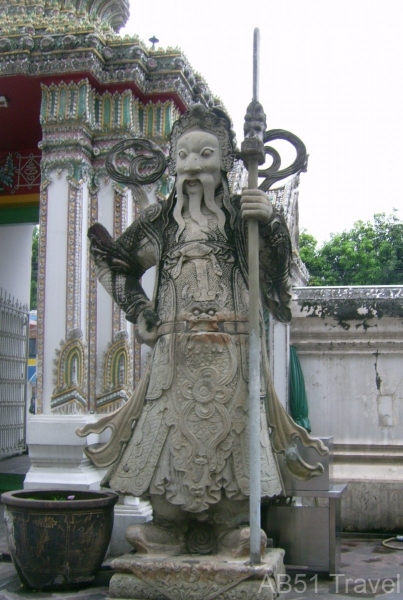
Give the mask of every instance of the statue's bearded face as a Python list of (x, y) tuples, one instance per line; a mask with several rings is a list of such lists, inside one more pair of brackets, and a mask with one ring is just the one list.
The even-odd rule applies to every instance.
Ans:
[[(195, 130), (185, 134), (178, 140), (176, 162), (177, 179), (176, 183), (177, 199), (177, 204), (174, 215), (180, 225), (180, 230), (183, 230), (181, 214), (183, 206), (187, 204), (191, 218), (200, 225), (201, 229), (205, 230), (208, 225), (207, 218), (205, 214), (206, 210), (217, 215), (219, 229), (224, 229), (224, 215), (221, 209), (215, 203), (215, 191), (222, 181), (220, 148), (218, 140), (213, 134), (199, 130)], [(203, 211), (202, 206), (206, 207)], [(185, 203), (184, 197), (187, 199)]]
[(210, 133), (202, 131), (193, 131), (184, 135), (178, 140), (177, 149), (177, 174), (179, 179), (183, 180), (185, 187), (185, 193), (191, 188), (206, 179), (212, 179), (216, 188), (221, 181), (221, 161), (219, 143), (217, 138)]

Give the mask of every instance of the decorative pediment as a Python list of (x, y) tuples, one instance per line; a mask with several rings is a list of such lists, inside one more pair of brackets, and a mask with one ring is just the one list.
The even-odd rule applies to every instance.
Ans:
[(55, 387), (51, 399), (51, 404), (52, 412), (67, 414), (87, 411), (87, 403), (85, 391), (87, 377), (86, 352), (82, 340), (82, 332), (78, 330), (70, 330), (67, 341), (61, 341), (60, 348), (56, 350), (57, 357), (54, 361), (55, 366), (54, 373), (54, 381)]
[(128, 401), (133, 391), (133, 374), (131, 366), (133, 362), (132, 350), (128, 342), (128, 337), (126, 331), (121, 331), (116, 336), (115, 342), (109, 345), (105, 353), (103, 367), (101, 370), (102, 376), (102, 380), (101, 384), (102, 392), (96, 399), (97, 412), (101, 413), (114, 411)]

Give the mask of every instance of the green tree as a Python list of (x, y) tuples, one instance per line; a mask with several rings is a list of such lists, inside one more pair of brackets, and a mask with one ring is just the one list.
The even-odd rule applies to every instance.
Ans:
[(318, 249), (316, 240), (309, 234), (303, 232), (300, 237), (300, 256), (305, 263), (311, 275), (309, 285), (384, 285), (403, 284), (403, 223), (397, 218), (395, 209), (390, 216), (383, 213), (374, 215), (373, 222), (357, 221), (351, 230), (338, 234), (331, 234), (331, 239)]
[(310, 278), (309, 285), (314, 286), (327, 285), (324, 279), (325, 265), (323, 260), (317, 247), (319, 242), (310, 234), (306, 230), (302, 230), (299, 237), (300, 247), (300, 257), (307, 267), (310, 274)]
[(37, 306), (37, 286), (38, 264), (38, 254), (39, 232), (39, 228), (37, 225), (34, 229), (32, 239), (32, 244), (31, 267), (31, 277), (30, 300), (30, 310), (36, 310)]

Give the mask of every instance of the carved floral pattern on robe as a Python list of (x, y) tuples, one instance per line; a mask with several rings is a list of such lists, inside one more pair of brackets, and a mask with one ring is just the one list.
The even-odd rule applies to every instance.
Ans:
[[(212, 215), (209, 235), (198, 235), (189, 219), (179, 241), (175, 242), (175, 227), (168, 226), (161, 259), (156, 310), (161, 320), (159, 337), (151, 358), (151, 370), (143, 412), (136, 426), (132, 437), (110, 478), (110, 486), (117, 491), (141, 496), (147, 493), (164, 495), (168, 501), (190, 512), (200, 512), (220, 500), (223, 491), (229, 499), (245, 499), (249, 494), (249, 450), (247, 361), (248, 334), (247, 321), (248, 291), (238, 265), (234, 241), (226, 239), (218, 230)], [(277, 466), (269, 441), (265, 415), (262, 414), (261, 440), (262, 496), (272, 496), (281, 493), (282, 489)]]
[[(93, 226), (89, 233), (93, 240), (92, 252), (103, 255), (103, 266), (98, 271), (99, 279), (125, 313), (127, 318), (135, 323), (140, 312), (148, 307), (156, 311), (160, 320), (157, 341), (150, 356), (148, 365), (130, 401), (117, 412), (100, 420), (97, 426), (85, 426), (79, 435), (112, 427), (113, 435), (104, 448), (86, 451), (97, 466), (112, 466), (105, 481), (116, 491), (136, 495), (159, 494), (188, 512), (199, 512), (218, 502), (223, 494), (232, 499), (245, 499), (249, 494), (248, 365), (248, 299), (245, 222), (240, 218), (239, 199), (233, 198), (232, 217), (225, 209), (225, 232), (218, 229), (215, 214), (208, 214), (208, 228), (200, 229), (190, 217), (184, 218), (186, 226), (177, 240), (178, 227), (172, 216), (172, 207), (176, 197), (173, 193), (166, 203), (151, 206), (114, 242), (100, 225)], [(321, 454), (326, 452), (319, 440), (314, 440), (295, 424), (279, 403), (271, 382), (267, 357), (263, 350), (261, 377), (261, 495), (266, 497), (281, 494), (282, 486), (274, 451), (287, 453), (295, 437), (299, 437), (305, 446), (314, 446)], [(291, 248), (288, 232), (281, 215), (275, 210), (272, 219), (259, 229), (261, 307), (269, 310), (281, 321), (289, 321), (291, 293), (290, 272)], [(143, 273), (154, 264), (157, 268), (155, 292), (152, 302), (147, 298), (139, 282)], [(288, 462), (298, 473), (302, 463), (290, 453)], [(272, 428), (271, 441), (268, 434), (268, 422)], [(311, 468), (303, 463), (304, 475)]]

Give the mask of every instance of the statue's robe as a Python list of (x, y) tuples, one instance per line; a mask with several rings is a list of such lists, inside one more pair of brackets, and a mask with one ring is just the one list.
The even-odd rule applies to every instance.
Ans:
[[(118, 413), (102, 418), (98, 425), (98, 432), (110, 425), (114, 431), (111, 442), (103, 449), (87, 452), (95, 464), (102, 466), (114, 463), (105, 480), (114, 491), (141, 496), (156, 494), (189, 512), (200, 512), (219, 501), (224, 493), (228, 499), (240, 500), (249, 497), (248, 340), (248, 297), (245, 222), (240, 218), (239, 198), (234, 198), (230, 210), (222, 206), (226, 218), (224, 231), (219, 230), (216, 216), (208, 212), (208, 227), (202, 228), (188, 216), (184, 216), (185, 229), (178, 236), (178, 224), (173, 217), (174, 193), (166, 203), (151, 205), (114, 243), (99, 224), (90, 229), (93, 251), (103, 254), (103, 266), (99, 270), (99, 279), (131, 321), (136, 322), (139, 313), (147, 307), (155, 310), (160, 320), (157, 329), (158, 337), (133, 398)], [(281, 479), (274, 451), (284, 451), (294, 436), (321, 450), (320, 443), (309, 438), (304, 430), (295, 425), (278, 401), (272, 386), (263, 331), (261, 370), (261, 496), (270, 497), (283, 493)], [(260, 273), (262, 312), (269, 309), (280, 321), (288, 321), (290, 317), (291, 284), (290, 279), (291, 247), (287, 229), (280, 214), (276, 211), (268, 224), (260, 226)], [(156, 266), (156, 287), (153, 301), (147, 298), (138, 280), (150, 266)], [(221, 205), (223, 194), (215, 198)], [(272, 430), (272, 442), (269, 437), (269, 426)]]

